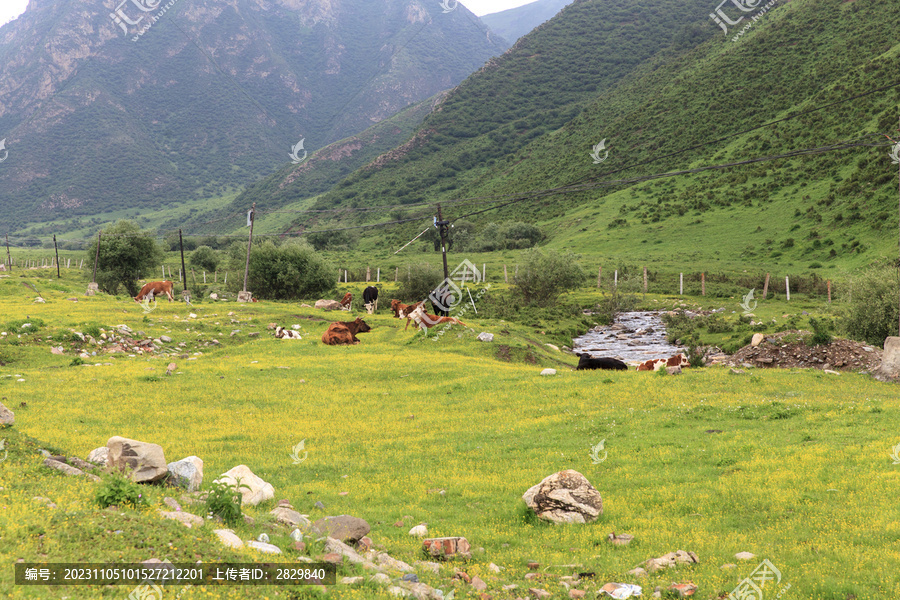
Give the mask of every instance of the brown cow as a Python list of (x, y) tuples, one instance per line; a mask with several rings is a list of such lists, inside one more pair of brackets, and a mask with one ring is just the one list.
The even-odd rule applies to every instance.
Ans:
[(351, 310), (352, 308), (351, 301), (352, 303), (352, 294), (348, 291), (340, 302), (341, 308), (344, 310)]
[(424, 300), (412, 305), (403, 304), (398, 299), (391, 299), (391, 308), (394, 313), (395, 318), (406, 318), (407, 320), (406, 328), (408, 328), (411, 319), (410, 314), (424, 304)]
[(408, 315), (406, 330), (410, 320), (414, 320), (419, 328), (424, 330), (440, 324), (447, 323), (462, 325), (467, 327), (468, 325), (464, 323), (455, 317), (430, 315), (426, 311), (424, 306), (420, 305)]
[(371, 327), (360, 318), (358, 318), (353, 321), (347, 322), (332, 322), (322, 337), (322, 342), (327, 345), (343, 345), (358, 344), (360, 340), (356, 339), (356, 334), (370, 331)]
[(148, 282), (142, 287), (139, 293), (134, 299), (135, 301), (140, 302), (152, 293), (154, 297), (158, 296), (165, 293), (170, 301), (175, 300), (172, 292), (173, 288), (173, 281), (157, 281), (155, 282)]
[(637, 368), (637, 371), (658, 371), (667, 367), (673, 367), (677, 366), (683, 368), (691, 366), (688, 360), (683, 354), (678, 354), (667, 359), (653, 359), (640, 363)]

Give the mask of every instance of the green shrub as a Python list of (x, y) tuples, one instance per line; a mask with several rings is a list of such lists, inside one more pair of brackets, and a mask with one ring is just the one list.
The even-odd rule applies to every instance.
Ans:
[(438, 287), (444, 279), (443, 268), (426, 263), (418, 263), (408, 266), (405, 278), (402, 269), (397, 292), (398, 298), (405, 303), (412, 303), (427, 299), (433, 290)]
[[(142, 231), (138, 225), (131, 221), (122, 220), (102, 231), (96, 277), (99, 288), (110, 295), (115, 295), (120, 286), (124, 286), (130, 296), (135, 296), (139, 290), (138, 281), (144, 274), (156, 271), (163, 258), (161, 250), (149, 231)], [(97, 240), (94, 241), (87, 251), (86, 267), (88, 272), (93, 268), (97, 250)]]
[(832, 323), (824, 319), (820, 320), (810, 316), (809, 321), (810, 326), (813, 331), (813, 334), (808, 341), (813, 345), (821, 345), (831, 343), (833, 337), (831, 334), (833, 327)]
[(120, 473), (111, 473), (105, 476), (95, 495), (95, 500), (102, 509), (111, 506), (121, 506), (129, 505), (136, 508), (149, 506), (149, 502), (140, 485)]
[(852, 283), (850, 307), (845, 311), (844, 327), (850, 337), (876, 345), (881, 346), (887, 337), (898, 334), (898, 274), (896, 266), (885, 260), (869, 267), (853, 278)]
[(562, 254), (554, 251), (541, 252), (535, 248), (522, 253), (522, 261), (519, 266), (518, 274), (514, 278), (514, 294), (520, 298), (523, 304), (528, 305), (548, 306), (557, 300), (560, 293), (577, 287), (585, 283), (585, 274), (577, 262), (578, 256), (571, 253)]
[[(279, 246), (267, 240), (253, 246), (250, 259), (248, 285), (248, 290), (252, 291), (256, 298), (274, 300), (293, 300), (307, 298), (320, 298), (333, 289), (336, 281), (336, 272), (316, 250), (303, 240), (292, 240)], [(229, 250), (232, 262), (232, 270), (238, 271), (241, 275), (229, 280), (229, 290), (235, 292), (242, 289), (246, 250), (246, 244), (236, 243)]]
[(242, 496), (239, 490), (241, 488), (250, 489), (238, 479), (236, 488), (224, 483), (214, 481), (210, 486), (205, 502), (207, 513), (220, 517), (226, 524), (235, 525), (242, 522), (243, 513), (241, 508)]
[(200, 246), (190, 254), (190, 265), (204, 271), (213, 272), (217, 270), (219, 259), (218, 255), (215, 250), (208, 246)]

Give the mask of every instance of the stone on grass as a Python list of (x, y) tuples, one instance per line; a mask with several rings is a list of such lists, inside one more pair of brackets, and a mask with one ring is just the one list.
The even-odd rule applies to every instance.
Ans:
[(753, 347), (759, 346), (759, 345), (765, 338), (764, 334), (760, 333), (756, 333), (752, 336), (751, 340), (751, 344), (749, 344)]
[(241, 539), (230, 529), (219, 529), (212, 532), (217, 535), (217, 536), (222, 544), (233, 549), (239, 549), (244, 545)]
[(205, 522), (203, 518), (183, 511), (166, 511), (160, 510), (159, 513), (162, 517), (177, 521), (189, 528), (202, 526)]
[(391, 583), (391, 580), (389, 576), (383, 573), (376, 573), (370, 580), (374, 582), (383, 585), (387, 585)]
[(0, 402), (0, 425), (13, 425), (15, 420), (14, 417), (14, 413), (6, 407)]
[(524, 493), (523, 499), (528, 507), (532, 509), (539, 518), (557, 523), (585, 523), (594, 521), (603, 511), (602, 499), (600, 494), (581, 473), (573, 470), (565, 470), (550, 475)]
[(349, 561), (356, 564), (362, 564), (368, 562), (352, 548), (339, 540), (332, 538), (326, 538), (324, 545), (324, 549), (326, 553), (335, 553), (345, 558)]
[(468, 559), (471, 558), (471, 548), (469, 542), (463, 537), (444, 537), (440, 538), (430, 538), (423, 540), (423, 551), (435, 558), (446, 559), (457, 557)]
[(492, 342), (494, 337), (495, 336), (491, 333), (486, 332), (482, 332), (475, 338), (479, 341), (484, 342)]
[(246, 546), (267, 554), (281, 554), (282, 552), (278, 547), (268, 543), (252, 540), (246, 542)]
[(339, 302), (332, 300), (319, 300), (315, 302), (315, 309), (332, 310), (338, 310), (341, 308), (341, 304)]
[(287, 506), (278, 506), (269, 513), (274, 515), (277, 522), (290, 527), (303, 528), (307, 532), (310, 526), (310, 522), (307, 518), (307, 515), (303, 515), (294, 509)]
[(364, 519), (347, 515), (325, 517), (316, 521), (312, 526), (319, 534), (339, 540), (346, 543), (354, 543), (365, 536), (370, 532), (370, 526)]
[(540, 375), (545, 376), (549, 376), (556, 375), (557, 371), (555, 369), (549, 368), (545, 368), (547, 369), (542, 370), (540, 374)]
[(354, 577), (342, 577), (339, 583), (342, 585), (358, 585), (364, 583), (364, 578), (360, 576)]
[(634, 538), (634, 536), (629, 534), (618, 534), (618, 535), (613, 532), (609, 534), (607, 540), (611, 543), (615, 545), (621, 546), (628, 545)]
[(130, 471), (134, 481), (139, 483), (157, 481), (169, 474), (162, 447), (156, 444), (138, 441), (114, 435), (107, 443), (108, 453), (107, 462), (108, 466), (121, 472)]
[(487, 584), (480, 578), (476, 576), (472, 578), (471, 585), (476, 591), (483, 592), (487, 590)]
[(537, 588), (529, 588), (528, 592), (531, 596), (537, 600), (543, 600), (550, 597), (552, 594), (545, 590)]
[[(258, 505), (260, 503), (274, 498), (274, 489), (272, 485), (266, 482), (257, 476), (245, 465), (238, 465), (220, 476), (215, 482), (222, 483), (236, 488), (238, 492), (242, 494), (242, 504)], [(246, 487), (238, 487), (238, 480), (241, 486), (248, 486)]]
[(428, 535), (428, 531), (426, 525), (420, 524), (410, 529), (408, 533), (412, 536), (420, 537), (424, 537)]
[(168, 463), (167, 468), (170, 475), (170, 481), (176, 485), (184, 488), (189, 492), (198, 491), (203, 479), (203, 460), (195, 456), (190, 456), (175, 462)]
[(882, 363), (878, 369), (877, 373), (881, 378), (889, 380), (895, 380), (900, 378), (900, 337), (894, 336), (886, 338), (884, 344), (884, 351), (882, 357)]
[(749, 552), (743, 551), (745, 552), (740, 552), (735, 555), (735, 559), (736, 558), (740, 560), (752, 560), (756, 555)]

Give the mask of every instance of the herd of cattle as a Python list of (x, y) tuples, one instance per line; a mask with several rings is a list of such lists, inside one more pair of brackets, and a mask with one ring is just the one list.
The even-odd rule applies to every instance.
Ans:
[[(440, 324), (469, 326), (454, 317), (429, 314), (425, 308), (424, 300), (414, 304), (404, 304), (396, 299), (391, 299), (391, 309), (395, 318), (406, 319), (406, 331), (412, 321), (416, 327), (424, 331)], [(325, 345), (344, 345), (359, 344), (358, 334), (370, 331), (371, 327), (359, 317), (353, 321), (343, 322), (332, 322), (321, 338)], [(587, 353), (577, 354), (580, 359), (576, 370), (628, 370), (627, 364), (618, 359), (605, 357), (594, 358)], [(156, 281), (145, 284), (134, 298), (138, 303), (165, 294), (173, 302), (173, 281)], [(636, 371), (657, 371), (669, 367), (689, 367), (689, 361), (682, 353), (665, 359), (652, 359), (641, 363), (636, 367)], [(378, 288), (369, 285), (363, 292), (363, 301), (368, 314), (373, 314), (377, 310)], [(284, 339), (299, 339), (299, 333), (279, 327), (276, 331), (276, 337)], [(339, 303), (342, 309), (352, 310), (352, 294), (348, 291)], [(435, 312), (440, 312), (435, 305)]]

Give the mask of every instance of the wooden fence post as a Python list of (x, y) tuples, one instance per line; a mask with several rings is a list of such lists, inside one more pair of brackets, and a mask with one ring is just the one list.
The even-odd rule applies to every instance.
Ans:
[(348, 272), (345, 268), (344, 273), (344, 283), (346, 284), (348, 281)]
[(380, 267), (377, 268), (376, 282), (380, 282)]
[(341, 281), (342, 269), (339, 269), (338, 277), (337, 282), (337, 283), (341, 283)]
[(598, 289), (602, 288), (601, 287), (602, 267), (601, 265), (598, 269), (597, 286)]
[(508, 278), (507, 265), (504, 265), (504, 281), (507, 285), (508, 283)]
[(766, 300), (768, 288), (769, 283), (770, 275), (771, 274), (767, 273), (765, 278), (763, 294), (762, 298)]
[(614, 286), (617, 290), (618, 271), (616, 269), (614, 272)]
[(483, 263), (482, 267), (481, 279), (482, 281), (486, 281), (486, 265), (487, 264)]
[(648, 290), (648, 281), (647, 268), (643, 267), (644, 294), (646, 294)]
[(787, 301), (790, 301), (790, 297), (789, 280), (788, 276), (785, 277), (786, 287), (786, 295)]
[(704, 297), (705, 295), (705, 272), (701, 272), (701, 293)]
[(829, 279), (827, 282), (827, 288), (828, 302), (830, 305), (831, 301), (831, 282)]
[(399, 272), (399, 267), (396, 267), (395, 273), (395, 277), (394, 281), (395, 283), (398, 282)]
[(680, 290), (679, 294), (682, 295), (683, 295), (683, 273), (680, 273), (679, 280), (680, 284), (679, 288)]
[(368, 284), (371, 280), (371, 269), (368, 265), (366, 271), (366, 281)]

